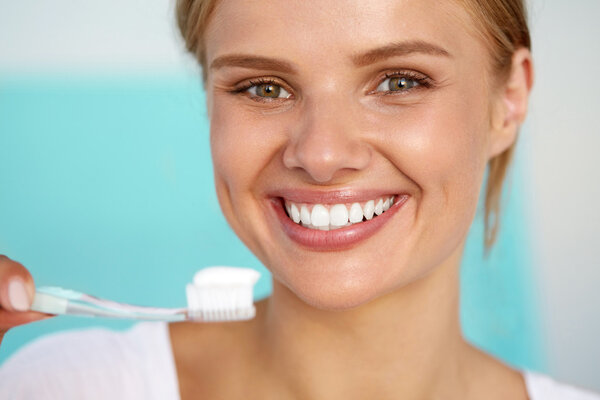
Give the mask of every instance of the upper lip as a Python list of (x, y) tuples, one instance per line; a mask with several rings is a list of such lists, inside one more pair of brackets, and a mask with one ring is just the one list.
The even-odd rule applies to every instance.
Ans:
[(304, 189), (282, 189), (270, 192), (268, 197), (281, 198), (292, 202), (299, 203), (332, 204), (346, 203), (363, 202), (376, 199), (380, 197), (404, 194), (404, 192), (398, 191), (368, 189), (362, 190), (347, 188), (348, 189), (327, 190), (329, 191)]

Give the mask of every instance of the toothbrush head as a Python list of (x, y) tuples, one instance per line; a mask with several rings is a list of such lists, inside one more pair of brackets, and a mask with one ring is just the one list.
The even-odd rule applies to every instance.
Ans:
[(249, 268), (217, 266), (202, 269), (196, 273), (192, 283), (187, 285), (186, 290), (188, 306), (187, 315), (189, 320), (203, 322), (239, 321), (252, 319), (255, 315), (255, 308), (253, 302), (253, 288), (260, 276), (257, 271)]

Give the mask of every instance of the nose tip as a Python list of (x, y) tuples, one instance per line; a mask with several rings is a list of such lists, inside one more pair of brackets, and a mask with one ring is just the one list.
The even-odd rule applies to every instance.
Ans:
[(358, 171), (367, 167), (371, 158), (371, 151), (368, 145), (362, 142), (358, 132), (344, 124), (320, 124), (312, 123), (292, 137), (285, 150), (283, 156), (284, 165), (289, 169), (301, 169), (314, 181), (321, 184), (333, 181), (340, 175), (352, 171)]

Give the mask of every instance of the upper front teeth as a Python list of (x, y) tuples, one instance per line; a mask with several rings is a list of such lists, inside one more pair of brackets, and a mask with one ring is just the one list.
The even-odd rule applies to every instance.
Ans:
[[(336, 204), (330, 208), (329, 213), (330, 217), (328, 222), (333, 226), (344, 226), (348, 221), (349, 214), (348, 210), (345, 205), (341, 204)], [(314, 213), (314, 207), (313, 210)]]
[(367, 220), (372, 219), (374, 215), (380, 215), (391, 207), (394, 203), (394, 196), (386, 197), (368, 201), (362, 204), (358, 203), (326, 205), (318, 204), (299, 204), (286, 200), (285, 206), (288, 216), (295, 222), (309, 228), (314, 228), (324, 230), (334, 229), (356, 223), (362, 222), (363, 218)]
[(298, 223), (299, 221), (300, 223), (300, 213), (297, 206), (294, 204), (292, 204), (291, 207), (291, 215), (290, 215), (294, 222)]
[(318, 204), (314, 206), (310, 215), (310, 220), (312, 224), (317, 227), (324, 226), (328, 226), (330, 222), (330, 212), (322, 205)]
[(363, 219), (364, 214), (363, 213), (363, 208), (357, 203), (353, 203), (351, 206), (349, 213), (349, 222), (352, 223), (361, 222)]

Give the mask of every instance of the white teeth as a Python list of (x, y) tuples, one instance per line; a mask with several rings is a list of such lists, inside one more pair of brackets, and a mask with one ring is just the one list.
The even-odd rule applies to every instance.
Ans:
[(363, 211), (359, 203), (353, 203), (350, 209), (349, 216), (349, 222), (354, 223), (361, 222), (363, 219)]
[(330, 224), (335, 227), (340, 227), (345, 225), (348, 221), (348, 210), (345, 205), (341, 204), (336, 204), (330, 208), (329, 213), (330, 220)]
[(376, 215), (380, 216), (383, 212), (383, 202), (380, 198), (379, 200), (375, 206), (375, 208), (374, 210)]
[(301, 208), (300, 212), (300, 216), (302, 224), (306, 226), (311, 224), (310, 213), (306, 205), (302, 205)]
[(374, 202), (372, 199), (365, 204), (364, 211), (364, 215), (367, 220), (369, 220), (373, 218), (374, 212)]
[(384, 202), (383, 203), (383, 211), (387, 211), (390, 207), (390, 198), (386, 198)]
[(316, 227), (325, 227), (329, 225), (330, 221), (330, 216), (328, 210), (324, 206), (320, 204), (316, 204), (313, 208), (311, 213), (311, 217), (310, 217), (312, 225)]
[(299, 223), (300, 221), (300, 213), (297, 206), (295, 206), (297, 205), (292, 203), (291, 208), (291, 215), (292, 219), (295, 223)]
[(310, 211), (311, 204), (296, 204), (290, 201), (285, 201), (285, 208), (289, 217), (296, 223), (301, 224), (307, 228), (328, 231), (331, 229), (337, 229), (357, 223), (363, 222), (363, 218), (370, 220), (376, 215), (380, 215), (391, 207), (394, 203), (394, 195), (389, 197), (377, 199), (377, 203), (373, 200), (367, 201), (362, 207), (360, 203), (327, 205), (315, 204)]

